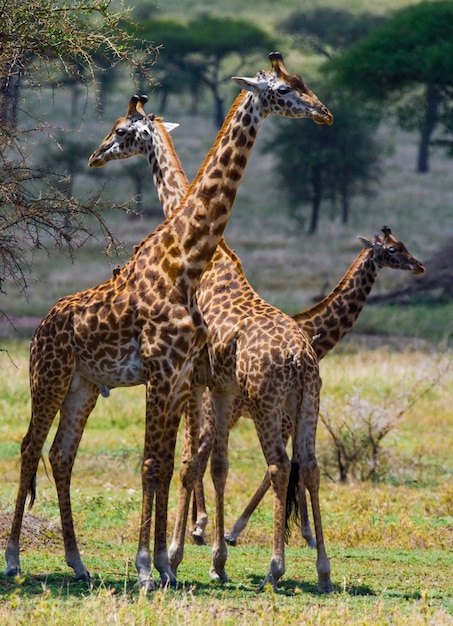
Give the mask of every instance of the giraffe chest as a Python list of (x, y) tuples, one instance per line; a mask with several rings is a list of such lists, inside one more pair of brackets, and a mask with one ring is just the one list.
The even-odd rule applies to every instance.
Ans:
[(77, 369), (85, 378), (94, 382), (101, 387), (111, 388), (137, 385), (145, 383), (147, 378), (144, 366), (139, 342), (137, 338), (131, 337), (126, 341), (111, 343), (99, 343), (97, 347), (90, 348), (90, 344), (83, 346), (79, 344), (77, 348)]
[(76, 357), (77, 369), (81, 375), (100, 386), (108, 388), (145, 384), (154, 376), (178, 378), (180, 373), (187, 370), (187, 362), (193, 360), (206, 342), (206, 325), (195, 303), (190, 305), (165, 302), (159, 307), (146, 306), (130, 297), (124, 300), (105, 297), (75, 311), (73, 320), (74, 328), (73, 338)]

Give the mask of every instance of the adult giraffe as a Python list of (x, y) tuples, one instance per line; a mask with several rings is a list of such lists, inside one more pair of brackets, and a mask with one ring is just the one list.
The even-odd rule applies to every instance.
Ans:
[[(227, 469), (228, 415), (234, 396), (240, 394), (252, 413), (265, 456), (273, 474), (273, 485), (276, 496), (274, 510), (274, 551), (268, 579), (275, 587), (284, 570), (284, 520), (289, 461), (281, 441), (281, 423), (282, 407), (286, 406), (297, 429), (307, 431), (299, 436), (308, 450), (308, 458), (300, 459), (313, 495), (315, 523), (318, 540), (318, 584), (322, 591), (331, 591), (330, 569), (323, 542), (318, 499), (317, 471), (314, 446), (320, 384), (317, 363), (308, 341), (289, 317), (264, 302), (253, 290), (245, 278), (238, 258), (222, 238), (196, 293), (202, 313), (208, 324), (209, 377), (208, 382), (215, 407), (216, 427), (216, 441), (212, 474), (216, 489), (216, 540), (213, 550), (212, 577), (225, 580), (226, 547), (224, 538), (223, 499)], [(161, 120), (145, 113), (142, 107), (147, 97), (142, 97), (136, 101), (136, 111), (116, 121), (111, 131), (91, 158), (99, 166), (111, 160), (125, 158), (140, 154), (147, 157), (165, 214), (169, 215), (188, 185), (170, 138)], [(175, 570), (181, 562), (190, 493), (181, 477), (182, 485), (174, 539), (170, 548), (170, 563)], [(206, 382), (203, 376), (196, 376), (201, 385), (193, 385), (188, 414), (199, 413), (201, 396)], [(189, 448), (199, 442), (185, 440), (182, 468)], [(301, 455), (302, 442), (297, 440), (295, 456)], [(307, 404), (302, 412), (302, 402)]]
[[(223, 233), (249, 156), (262, 120), (271, 114), (295, 118), (309, 118), (318, 123), (332, 123), (332, 115), (297, 75), (290, 75), (285, 71), (280, 53), (270, 53), (271, 70), (258, 72), (254, 78), (234, 78), (243, 89), (235, 101), (213, 146), (180, 206), (157, 230), (142, 241), (127, 264), (108, 281), (99, 286), (59, 300), (36, 330), (30, 352), (31, 421), (21, 447), (21, 468), (19, 488), (10, 536), (6, 548), (7, 575), (20, 574), (19, 543), (24, 507), (29, 490), (33, 503), (37, 468), (44, 443), (56, 413), (60, 410), (60, 423), (49, 454), (58, 494), (67, 564), (74, 569), (76, 579), (88, 580), (90, 576), (81, 559), (74, 532), (70, 500), (70, 476), (83, 429), (100, 393), (108, 395), (110, 388), (146, 384), (146, 429), (142, 470), (143, 502), (136, 564), (139, 585), (147, 589), (155, 589), (151, 574), (150, 537), (151, 517), (155, 497), (154, 563), (163, 584), (175, 584), (176, 580), (167, 555), (166, 540), (168, 493), (173, 469), (175, 443), (181, 410), (190, 387), (189, 372), (206, 343), (206, 328), (195, 299), (195, 292)], [(190, 492), (194, 476), (193, 445), (183, 470)], [(198, 441), (198, 418), (186, 424), (191, 441)]]

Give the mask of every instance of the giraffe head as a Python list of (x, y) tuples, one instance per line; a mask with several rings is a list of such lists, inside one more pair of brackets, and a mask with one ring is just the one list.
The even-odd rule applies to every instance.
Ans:
[(289, 74), (284, 67), (282, 55), (278, 52), (274, 52), (269, 55), (271, 63), (271, 69), (266, 71), (259, 71), (254, 78), (238, 77), (233, 77), (233, 80), (246, 90), (260, 94), (261, 101), (264, 105), (264, 115), (275, 114), (293, 118), (311, 118), (315, 123), (332, 125), (333, 121), (333, 115), (307, 86), (298, 74)]
[[(137, 155), (147, 156), (149, 149), (149, 145), (153, 138), (153, 126), (156, 120), (162, 121), (161, 118), (157, 118), (152, 114), (146, 114), (143, 107), (148, 100), (146, 95), (134, 95), (130, 100), (126, 115), (117, 119), (110, 132), (103, 140), (99, 146), (91, 155), (88, 162), (90, 167), (101, 167), (111, 160), (122, 159)], [(164, 123), (165, 128), (170, 131), (176, 128), (179, 124)]]
[(413, 275), (422, 274), (426, 271), (424, 265), (419, 261), (409, 252), (404, 244), (393, 236), (391, 230), (387, 225), (382, 227), (383, 236), (376, 236), (374, 240), (363, 237), (358, 237), (365, 248), (372, 248), (374, 253), (374, 258), (379, 267), (389, 267), (394, 269), (409, 270)]

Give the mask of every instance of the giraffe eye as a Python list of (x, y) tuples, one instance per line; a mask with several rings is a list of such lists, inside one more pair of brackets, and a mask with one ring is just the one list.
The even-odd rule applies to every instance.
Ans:
[(123, 128), (119, 128), (117, 129), (116, 130), (116, 134), (121, 137), (125, 135), (127, 131)]
[(281, 95), (283, 95), (288, 94), (291, 90), (292, 89), (288, 86), (286, 85), (282, 85), (277, 88), (277, 92)]
[(392, 246), (387, 249), (389, 253), (393, 254), (394, 253), (396, 252), (396, 248)]

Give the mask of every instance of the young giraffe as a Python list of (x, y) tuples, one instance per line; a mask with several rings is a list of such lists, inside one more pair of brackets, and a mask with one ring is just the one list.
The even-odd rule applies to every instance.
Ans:
[[(366, 302), (379, 272), (384, 267), (408, 271), (415, 275), (424, 274), (425, 267), (409, 252), (404, 244), (393, 236), (390, 228), (382, 226), (383, 237), (377, 235), (374, 240), (363, 237), (359, 237), (364, 247), (335, 288), (322, 300), (312, 307), (294, 315), (294, 320), (309, 336), (315, 337), (313, 346), (319, 361), (351, 330)], [(199, 453), (198, 478), (195, 486), (197, 519), (193, 533), (195, 541), (200, 544), (204, 542), (203, 538), (207, 520), (202, 480), (201, 476), (205, 471), (212, 433), (208, 432), (212, 419), (209, 414), (209, 403), (205, 403), (205, 425), (201, 434), (202, 446)], [(267, 474), (252, 498), (225, 538), (230, 545), (235, 545), (240, 534), (245, 528), (252, 514), (270, 487), (269, 478)], [(301, 534), (311, 548), (315, 543), (310, 527), (303, 483), (299, 487), (299, 508), (301, 512)], [(230, 429), (244, 414), (244, 404), (238, 399), (235, 403), (230, 419)], [(291, 434), (291, 425), (287, 417), (284, 422), (283, 440), (287, 442)]]
[[(270, 581), (275, 587), (284, 570), (284, 520), (286, 491), (289, 475), (289, 461), (281, 441), (281, 425), (282, 407), (286, 406), (292, 416), (298, 435), (295, 439), (295, 458), (303, 468), (312, 498), (318, 546), (318, 584), (321, 591), (331, 591), (330, 568), (324, 546), (318, 498), (319, 480), (314, 450), (320, 383), (316, 357), (308, 342), (291, 319), (266, 303), (256, 294), (245, 279), (238, 259), (222, 239), (196, 293), (202, 313), (208, 324), (208, 340), (210, 375), (208, 382), (215, 407), (216, 427), (216, 440), (212, 473), (216, 489), (216, 540), (213, 550), (212, 577), (225, 580), (226, 547), (224, 538), (223, 497), (227, 470), (228, 412), (235, 395), (241, 394), (253, 417), (271, 473), (275, 492), (274, 519), (274, 552), (269, 573), (264, 582)], [(173, 209), (175, 195), (183, 194), (187, 184), (169, 136), (160, 120), (144, 113), (142, 106), (146, 100), (143, 96), (136, 109), (143, 119), (119, 118), (104, 145), (95, 154), (100, 163), (141, 154), (148, 158), (160, 199), (167, 216)], [(170, 550), (170, 564), (175, 572), (182, 559), (190, 491), (182, 485), (174, 538)], [(201, 396), (206, 384), (202, 376), (196, 376), (199, 385), (193, 385), (188, 412), (199, 414)], [(189, 447), (199, 443), (185, 439), (182, 467)], [(280, 72), (285, 73), (280, 57), (276, 65)], [(302, 458), (302, 448), (308, 454)]]
[[(331, 114), (297, 75), (289, 75), (282, 69), (280, 53), (271, 53), (271, 71), (259, 71), (254, 78), (234, 78), (243, 90), (234, 103), (216, 141), (182, 203), (162, 225), (136, 248), (129, 262), (108, 281), (95, 288), (60, 299), (54, 306), (35, 332), (30, 351), (31, 421), (21, 447), (21, 475), (11, 532), (6, 548), (7, 576), (20, 573), (19, 542), (23, 513), (28, 491), (34, 500), (36, 472), (44, 443), (56, 413), (60, 410), (60, 424), (49, 454), (58, 494), (67, 564), (74, 569), (76, 579), (89, 579), (89, 574), (81, 559), (74, 532), (70, 501), (70, 479), (75, 456), (85, 424), (99, 394), (108, 395), (110, 388), (146, 384), (146, 427), (142, 470), (143, 500), (136, 565), (139, 585), (153, 590), (149, 544), (153, 501), (156, 497), (154, 563), (164, 584), (175, 584), (176, 580), (168, 559), (166, 541), (168, 490), (174, 463), (174, 448), (181, 411), (190, 387), (189, 374), (206, 341), (206, 327), (195, 300), (195, 291), (223, 233), (250, 153), (253, 147), (261, 121), (271, 113), (296, 118), (310, 118), (319, 123), (331, 123)], [(188, 458), (183, 471), (191, 491), (194, 475), (194, 459)], [(198, 442), (198, 421), (187, 423), (192, 441)], [(97, 165), (93, 154), (89, 164)]]

